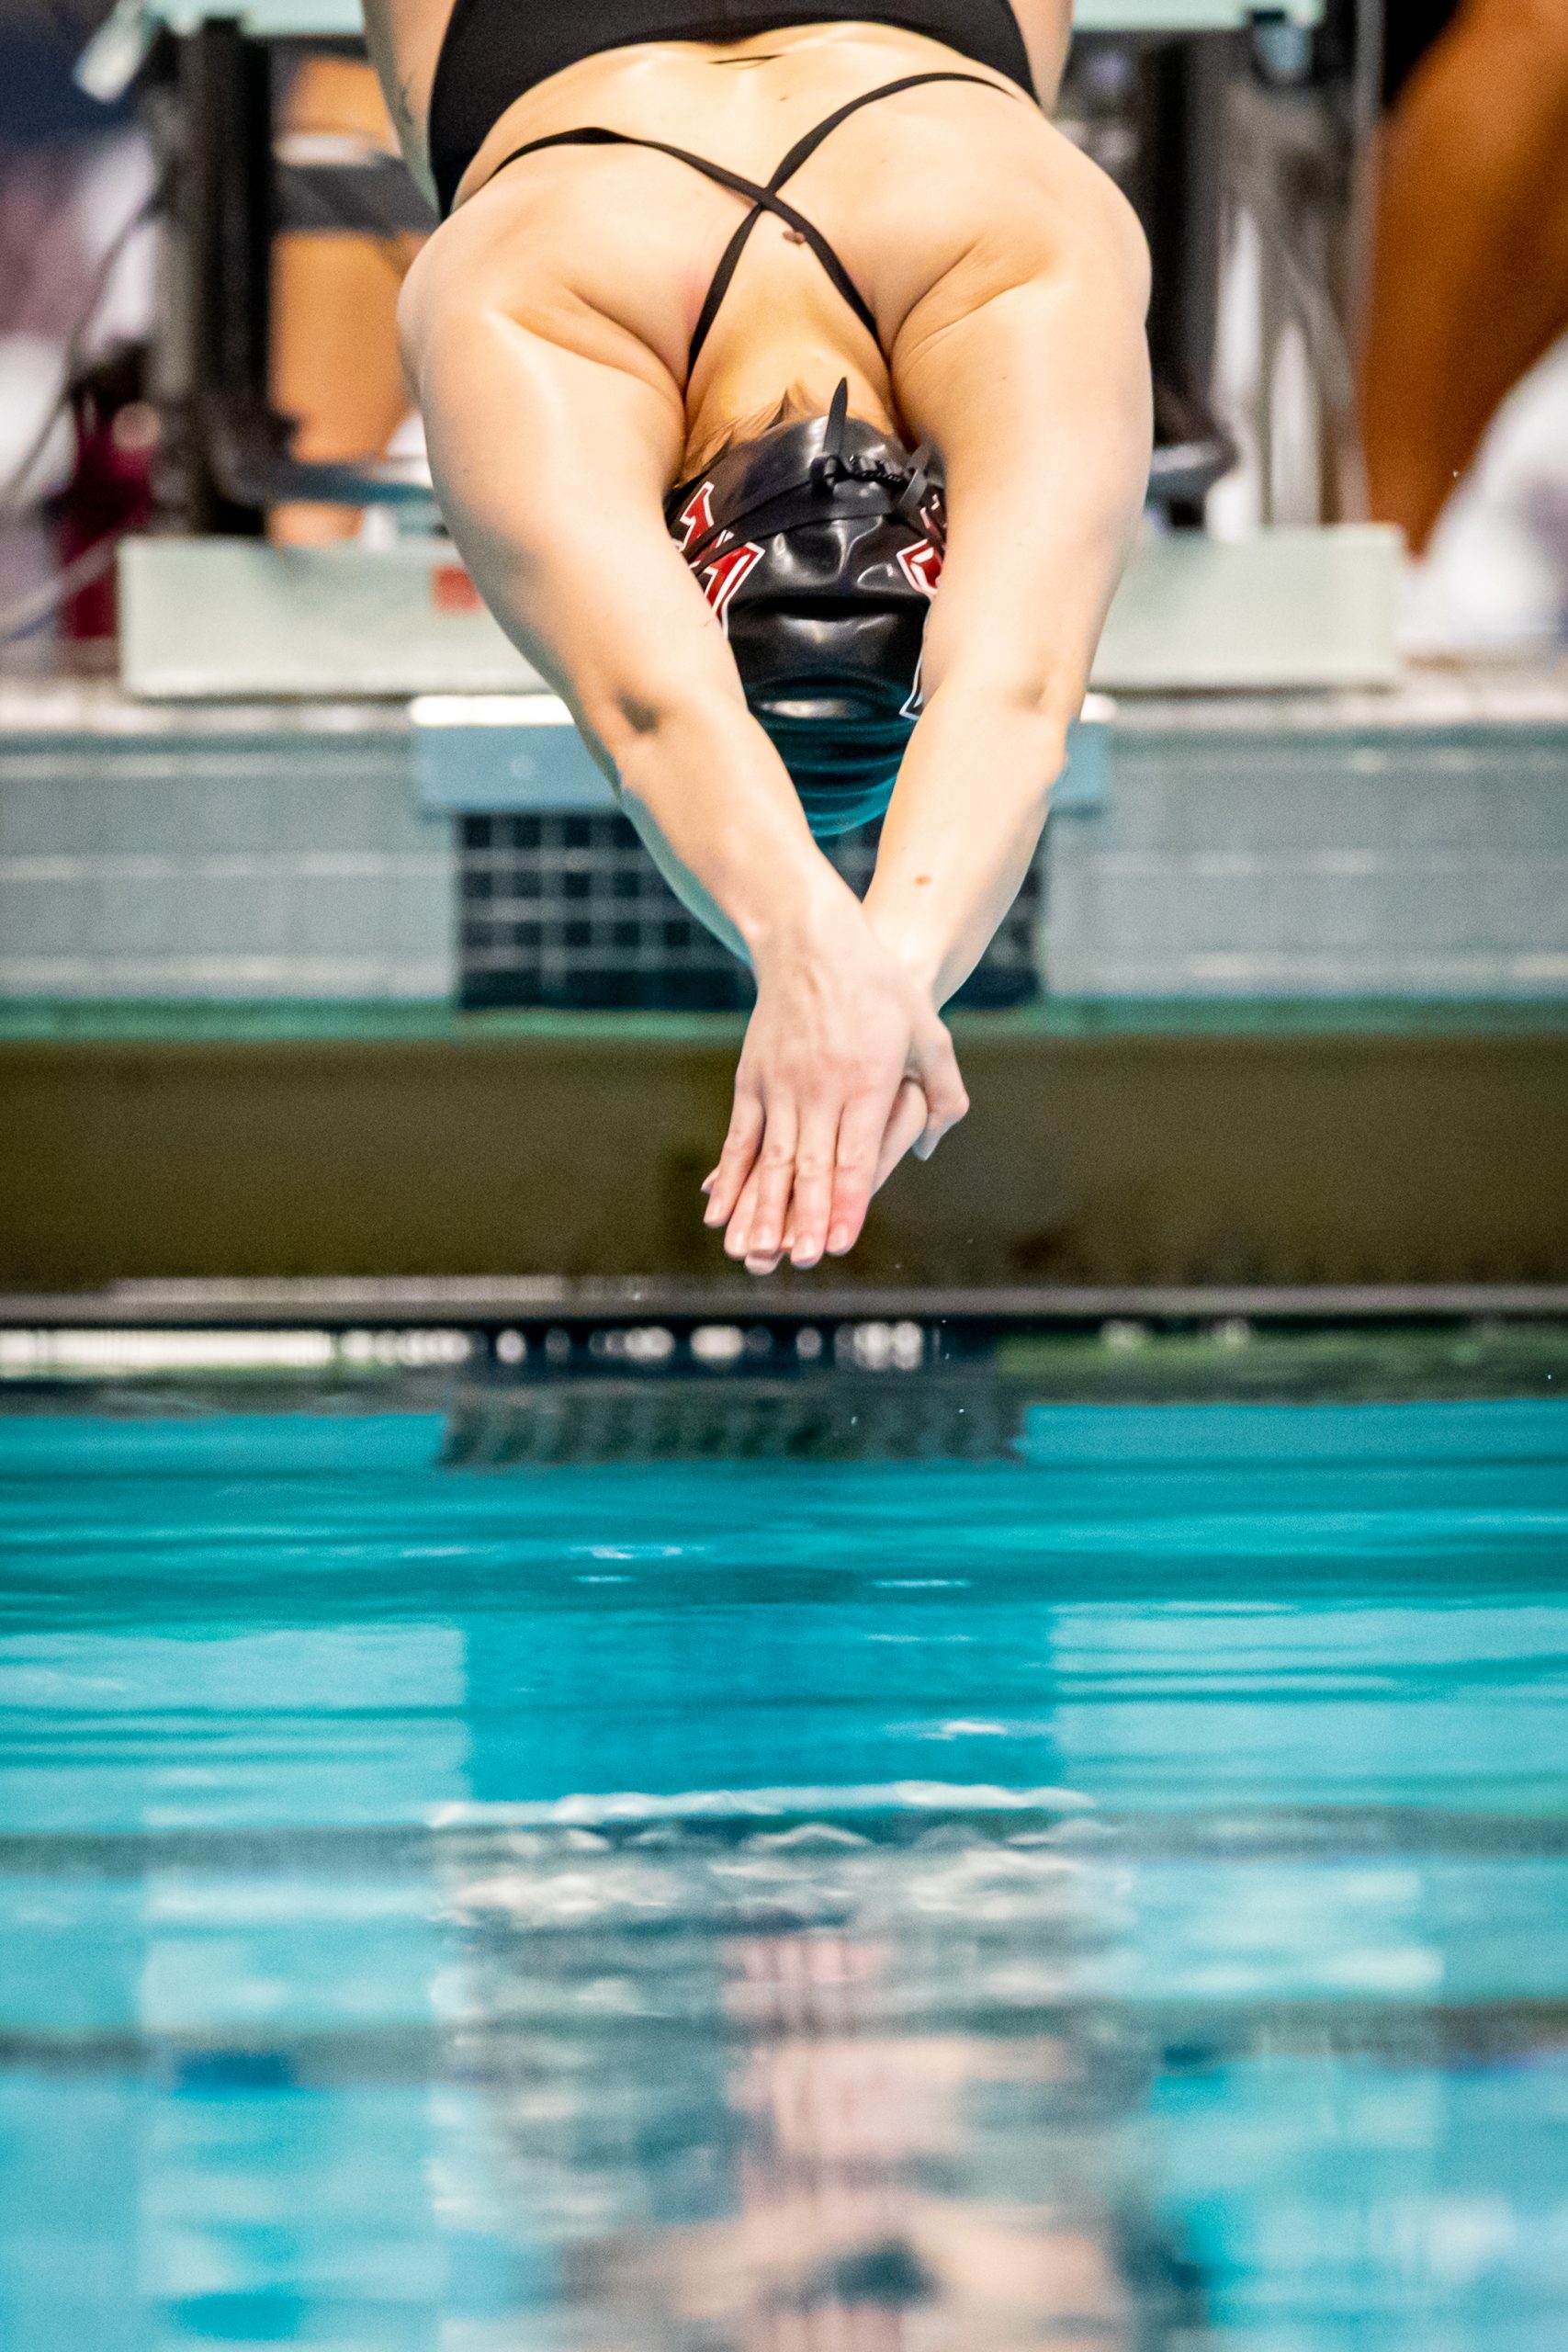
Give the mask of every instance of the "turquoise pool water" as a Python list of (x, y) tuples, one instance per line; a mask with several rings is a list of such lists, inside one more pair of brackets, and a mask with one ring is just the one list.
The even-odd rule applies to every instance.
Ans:
[(0, 2335), (7, 2352), (138, 2352), (294, 2342), (344, 2352), (1558, 2352), (1568, 2338), (1568, 1404), (1529, 1399), (1400, 1405), (1034, 1407), (1016, 1460), (458, 1468), (437, 1411), (211, 1411), (174, 1400), (154, 1411), (28, 1410), (0, 1419)]

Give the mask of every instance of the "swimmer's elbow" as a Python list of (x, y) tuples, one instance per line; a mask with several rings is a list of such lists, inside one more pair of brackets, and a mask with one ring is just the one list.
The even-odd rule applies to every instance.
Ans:
[(1146, 317), (1152, 294), (1152, 258), (1146, 232), (1134, 209), (1120, 189), (1116, 189), (1116, 237), (1118, 255), (1131, 300), (1140, 320)]
[(619, 769), (626, 755), (670, 726), (679, 698), (666, 691), (661, 684), (614, 669), (577, 678), (575, 698), (582, 726)]
[(396, 327), (399, 349), (404, 371), (411, 387), (417, 389), (426, 338), (426, 314), (429, 303), (431, 269), (428, 245), (414, 256), (399, 290), (396, 310)]
[(578, 676), (574, 697), (582, 731), (600, 754), (605, 771), (614, 774), (618, 797), (624, 789), (626, 776), (637, 773), (647, 752), (678, 734), (691, 723), (691, 697), (670, 681), (632, 673), (617, 667), (591, 676)]
[(1033, 655), (1029, 648), (1002, 646), (989, 650), (971, 650), (943, 662), (941, 679), (928, 697), (926, 708), (945, 733), (1004, 738), (1012, 749), (1011, 774), (1016, 787), (1025, 795), (1037, 793), (1043, 812), (1045, 794), (1065, 765), (1067, 727), (1077, 715), (1083, 694), (1082, 675), (1074, 664), (1058, 654)]
[(753, 726), (737, 683), (733, 693), (714, 692), (713, 682), (663, 675), (650, 676), (623, 671), (593, 681), (577, 681), (581, 724), (622, 802), (647, 802), (657, 783), (720, 772), (737, 757), (737, 734), (750, 735)]
[(415, 256), (400, 288), (396, 310), (397, 338), (406, 377), (417, 394), (426, 389), (433, 373), (460, 377), (484, 362), (483, 339), (491, 322), (485, 304), (475, 301), (471, 288), (454, 269), (436, 239), (431, 240)]
[(1086, 236), (1090, 246), (1095, 271), (1102, 284), (1109, 282), (1140, 321), (1146, 315), (1152, 288), (1152, 262), (1146, 232), (1134, 205), (1108, 175), (1100, 175), (1099, 198), (1086, 225)]

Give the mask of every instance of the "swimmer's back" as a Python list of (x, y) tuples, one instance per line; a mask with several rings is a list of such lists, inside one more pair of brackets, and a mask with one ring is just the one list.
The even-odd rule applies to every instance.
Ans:
[(914, 424), (895, 379), (904, 330), (933, 334), (1033, 276), (1095, 219), (1111, 242), (1137, 235), (1130, 212), (1110, 184), (1004, 76), (935, 81), (858, 110), (826, 140), (789, 187), (789, 197), (831, 245), (875, 322), (868, 334), (809, 250), (773, 220), (751, 237), (696, 370), (687, 377), (692, 337), (716, 272), (745, 203), (682, 164), (640, 147), (562, 145), (506, 164), (514, 148), (593, 124), (701, 153), (732, 172), (766, 184), (787, 152), (848, 102), (899, 79), (964, 65), (942, 45), (882, 28), (844, 27), (772, 38), (767, 53), (698, 63), (690, 50), (624, 51), (575, 67), (513, 108), (478, 156), (466, 194), (416, 266), (406, 302), (411, 322), (461, 306), (494, 309), (559, 347), (684, 394), (688, 447), (704, 448), (729, 422), (772, 409), (801, 377), (850, 378), (852, 413), (880, 424)]

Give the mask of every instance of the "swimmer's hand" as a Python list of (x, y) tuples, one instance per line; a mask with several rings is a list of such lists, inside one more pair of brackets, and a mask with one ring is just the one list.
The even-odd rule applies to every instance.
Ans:
[(785, 1252), (798, 1269), (849, 1250), (859, 1237), (872, 1195), (911, 1146), (924, 1158), (969, 1108), (951, 1038), (927, 989), (876, 935), (858, 905), (845, 893), (814, 912), (805, 931), (788, 930), (761, 945), (753, 959), (759, 990), (737, 1072), (732, 1118), (721, 1158), (707, 1183), (706, 1225), (726, 1227), (725, 1250), (757, 1273), (773, 1272)]

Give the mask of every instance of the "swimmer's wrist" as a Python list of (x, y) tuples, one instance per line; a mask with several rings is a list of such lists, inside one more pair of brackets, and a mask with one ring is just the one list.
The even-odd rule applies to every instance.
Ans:
[(924, 992), (936, 999), (949, 951), (949, 944), (928, 933), (909, 922), (898, 920), (891, 911), (876, 906), (874, 895), (866, 900), (865, 912), (873, 932), (883, 947)]
[(842, 944), (846, 925), (859, 925), (863, 920), (858, 901), (838, 873), (812, 845), (798, 866), (771, 870), (766, 889), (759, 891), (752, 904), (732, 915), (759, 978), (771, 968), (821, 957), (832, 957)]

